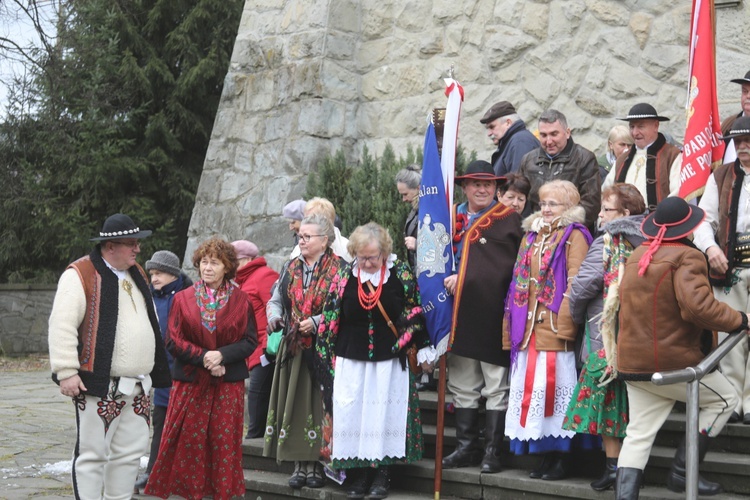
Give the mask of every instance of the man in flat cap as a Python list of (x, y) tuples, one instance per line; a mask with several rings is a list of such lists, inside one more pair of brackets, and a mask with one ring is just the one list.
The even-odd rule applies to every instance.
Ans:
[(669, 196), (677, 196), (680, 188), (680, 174), (682, 159), (680, 149), (668, 143), (664, 135), (659, 132), (660, 122), (669, 121), (668, 117), (659, 116), (654, 107), (646, 103), (640, 103), (633, 106), (626, 117), (620, 119), (628, 122), (635, 147), (620, 156), (601, 187), (605, 188), (615, 183), (627, 183), (635, 185), (646, 201), (647, 208), (651, 212), (655, 211), (657, 204)]
[[(709, 263), (709, 276), (716, 298), (736, 309), (747, 312), (750, 301), (750, 209), (750, 120), (750, 116), (744, 116), (736, 119), (730, 130), (722, 139), (732, 139), (736, 145), (737, 159), (718, 167), (709, 178), (699, 205), (706, 212), (706, 217), (695, 233), (694, 244), (707, 255)], [(750, 360), (747, 338), (738, 344), (720, 363), (720, 367), (739, 394), (739, 402), (730, 418), (730, 422), (742, 420), (745, 425), (750, 425)], [(720, 333), (721, 341), (727, 333)]]
[(72, 398), (76, 413), (77, 437), (73, 456), (72, 473), (74, 498), (92, 499), (129, 500), (132, 496), (141, 458), (148, 449), (150, 415), (149, 391), (151, 387), (169, 387), (171, 383), (165, 350), (146, 274), (136, 261), (141, 239), (150, 235), (152, 231), (140, 229), (126, 214), (116, 214), (107, 219), (98, 235), (90, 240), (98, 242), (92, 252), (70, 264), (60, 278), (49, 321), (49, 345), (51, 370), (62, 394)]
[(530, 151), (539, 147), (539, 142), (533, 134), (527, 130), (526, 125), (509, 101), (500, 101), (493, 105), (480, 120), (485, 127), (490, 138), (498, 149), (493, 153), (491, 161), (495, 175), (500, 176), (517, 171), (524, 155)]
[(538, 126), (540, 141), (540, 147), (526, 154), (523, 158), (518, 172), (528, 178), (531, 184), (531, 189), (528, 197), (524, 217), (540, 209), (538, 191), (544, 183), (554, 180), (566, 180), (572, 182), (578, 190), (581, 198), (580, 204), (586, 211), (586, 225), (593, 233), (601, 203), (601, 180), (598, 163), (594, 153), (574, 142), (565, 115), (558, 110), (550, 109), (540, 114)]
[[(739, 114), (730, 116), (721, 122), (721, 130), (724, 137), (728, 135), (736, 119), (743, 116), (750, 116), (750, 71), (748, 71), (743, 78), (732, 79), (731, 82), (741, 85), (741, 93), (740, 97), (742, 110)], [(730, 138), (725, 140), (726, 146), (723, 163), (733, 163), (737, 158), (736, 149), (733, 139)]]

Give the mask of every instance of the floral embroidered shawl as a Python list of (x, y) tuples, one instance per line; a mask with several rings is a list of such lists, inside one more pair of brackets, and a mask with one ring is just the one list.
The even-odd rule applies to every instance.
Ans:
[(210, 291), (203, 280), (198, 280), (194, 285), (197, 307), (199, 308), (203, 326), (212, 334), (216, 328), (216, 314), (228, 302), (234, 288), (226, 280), (214, 291)]
[[(324, 460), (329, 460), (332, 447), (332, 435), (330, 428), (332, 418), (333, 385), (335, 362), (335, 346), (339, 328), (343, 295), (348, 281), (352, 276), (352, 264), (347, 264), (340, 269), (331, 282), (317, 335), (315, 365), (316, 379), (322, 386), (324, 414), (324, 443), (320, 453)], [(393, 318), (400, 337), (394, 344), (393, 351), (402, 350), (413, 340), (418, 343), (419, 348), (429, 346), (428, 335), (417, 335), (424, 333), (424, 323), (416, 280), (409, 266), (400, 260), (396, 260), (391, 270), (403, 285), (405, 298), (404, 309), (398, 319)]]
[(573, 230), (578, 229), (584, 236), (589, 245), (593, 240), (587, 228), (582, 224), (575, 222), (566, 226), (553, 228), (550, 234), (542, 237), (548, 240), (543, 248), (539, 274), (532, 282), (530, 272), (535, 239), (541, 233), (531, 230), (522, 242), (514, 269), (514, 278), (509, 289), (506, 301), (506, 319), (509, 323), (511, 346), (511, 366), (513, 366), (520, 346), (524, 339), (529, 305), (530, 287), (534, 286), (536, 301), (558, 314), (567, 286), (566, 244)]

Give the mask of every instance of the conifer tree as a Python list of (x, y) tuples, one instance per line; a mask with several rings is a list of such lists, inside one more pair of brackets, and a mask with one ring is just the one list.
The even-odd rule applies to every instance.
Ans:
[(89, 240), (107, 216), (120, 211), (130, 214), (137, 223), (154, 231), (141, 250), (146, 257), (155, 249), (166, 248), (180, 255), (184, 253), (195, 194), (244, 2), (240, 0), (89, 0), (85, 2), (70, 0), (59, 9), (57, 44), (39, 55), (39, 65), (23, 98), (24, 105), (11, 109), (6, 121), (0, 125), (0, 181), (12, 185), (14, 198), (2, 200), (2, 209), (9, 215), (0, 231), (0, 280), (28, 280), (60, 273), (68, 262), (91, 248)]

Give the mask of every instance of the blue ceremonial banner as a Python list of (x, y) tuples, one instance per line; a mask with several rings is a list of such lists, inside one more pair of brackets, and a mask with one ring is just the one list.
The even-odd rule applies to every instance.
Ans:
[(430, 340), (440, 356), (446, 352), (452, 324), (453, 304), (453, 296), (448, 294), (443, 283), (445, 278), (453, 274), (454, 265), (451, 230), (451, 206), (447, 196), (435, 134), (434, 126), (429, 124), (425, 137), (422, 176), (419, 195), (419, 221), (417, 251), (417, 276), (423, 311)]

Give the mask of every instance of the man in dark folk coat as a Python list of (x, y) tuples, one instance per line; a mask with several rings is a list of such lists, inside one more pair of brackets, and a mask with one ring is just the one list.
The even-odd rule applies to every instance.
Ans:
[[(443, 468), (454, 468), (481, 465), (481, 472), (491, 473), (500, 471), (499, 449), (503, 440), (507, 407), (509, 354), (502, 350), (503, 301), (512, 279), (512, 272), (522, 235), (520, 217), (515, 211), (497, 202), (494, 196), (498, 182), (505, 179), (495, 176), (491, 165), (484, 161), (474, 161), (468, 167), (465, 175), (456, 177), (456, 182), (460, 184), (468, 200), (455, 208), (454, 248), (458, 272), (444, 280), (447, 291), (455, 296), (453, 319), (448, 361), (448, 389), (453, 396), (458, 444), (455, 451), (443, 459)], [(486, 397), (485, 450), (479, 444), (479, 408), (481, 395)]]

